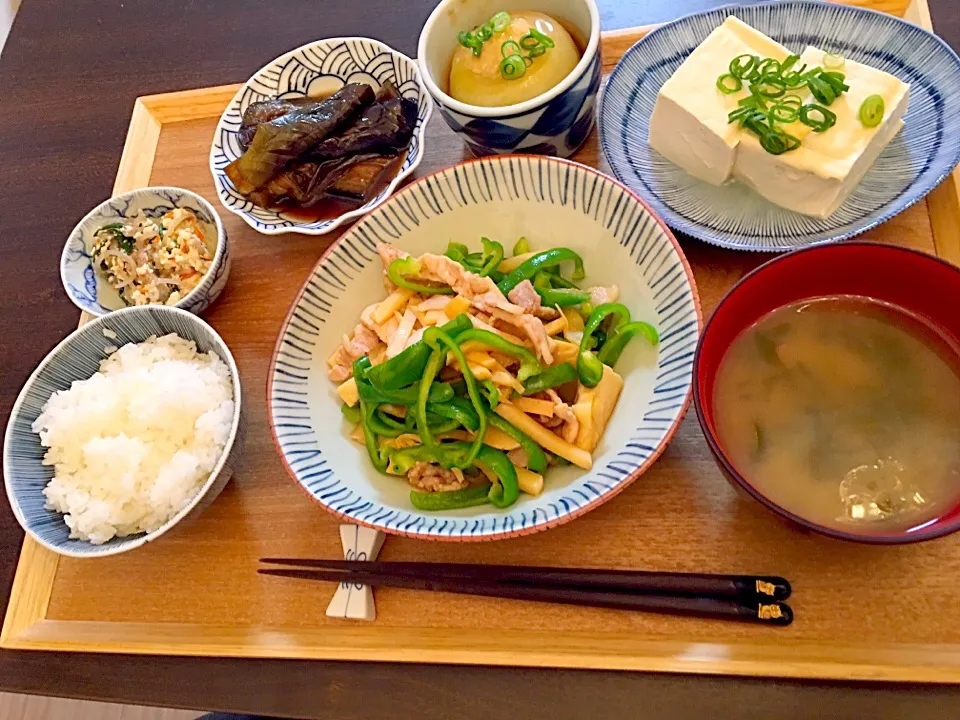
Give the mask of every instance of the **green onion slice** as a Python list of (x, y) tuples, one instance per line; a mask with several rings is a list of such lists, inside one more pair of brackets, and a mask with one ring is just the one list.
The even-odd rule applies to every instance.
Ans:
[(799, 108), (781, 103), (778, 103), (770, 109), (769, 114), (772, 120), (784, 123), (791, 123), (797, 121), (799, 114)]
[(717, 77), (716, 85), (719, 90), (725, 94), (732, 94), (742, 89), (743, 83), (741, 79), (729, 73)]
[(534, 27), (530, 27), (529, 34), (536, 38), (545, 48), (553, 48), (555, 45), (554, 40)]
[(524, 75), (527, 67), (522, 56), (517, 53), (508, 57), (503, 58), (500, 65), (500, 69), (502, 77), (507, 80), (512, 80), (517, 79)]
[(866, 127), (872, 128), (878, 126), (883, 119), (885, 108), (885, 103), (883, 99), (880, 95), (874, 94), (866, 98), (860, 107), (858, 115), (861, 123)]
[(532, 58), (538, 57), (546, 53), (547, 48), (542, 45), (540, 45), (529, 50), (527, 57)]
[[(799, 109), (799, 117), (800, 121), (812, 128), (815, 132), (820, 133), (825, 131), (832, 127), (836, 122), (836, 115), (826, 108), (815, 104), (808, 104)], [(819, 117), (811, 116), (812, 113), (817, 113)]]
[(529, 55), (522, 58), (526, 69), (531, 66), (532, 66), (533, 62), (532, 57)]
[(494, 32), (500, 32), (506, 28), (511, 22), (511, 16), (506, 12), (502, 11), (497, 13), (491, 18), (490, 23)]
[(475, 35), (483, 42), (485, 42), (491, 38), (493, 33), (492, 27), (487, 23), (480, 27), (475, 31)]
[(807, 80), (808, 87), (811, 93), (818, 102), (825, 106), (829, 106), (836, 98), (836, 93), (832, 86), (818, 76), (810, 76)]
[(532, 32), (525, 35), (521, 38), (519, 42), (521, 47), (526, 50), (530, 50), (537, 47), (541, 44), (540, 40), (534, 36)]
[(513, 40), (508, 40), (503, 43), (501, 47), (501, 53), (503, 58), (506, 58), (512, 55), (521, 55), (521, 49), (518, 43)]
[(757, 56), (749, 54), (742, 54), (730, 61), (729, 68), (730, 75), (744, 80), (748, 74), (755, 69), (760, 60)]
[(845, 58), (841, 55), (830, 52), (824, 52), (823, 66), (828, 69), (837, 69), (842, 68), (845, 64)]
[(778, 81), (761, 79), (760, 81), (751, 85), (751, 90), (763, 98), (774, 99), (784, 96), (786, 90), (783, 84)]
[(760, 137), (761, 146), (769, 153), (777, 155), (794, 150), (800, 146), (800, 141), (795, 137), (779, 130), (771, 130)]
[(789, 71), (800, 59), (799, 55), (792, 54), (790, 55), (780, 63), (780, 72), (781, 76)]

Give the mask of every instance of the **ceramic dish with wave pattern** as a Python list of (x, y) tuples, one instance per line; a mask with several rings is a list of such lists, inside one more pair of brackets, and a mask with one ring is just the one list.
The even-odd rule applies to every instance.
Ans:
[[(258, 232), (271, 235), (292, 232), (311, 235), (324, 234), (364, 214), (384, 201), (403, 180), (415, 171), (423, 157), (426, 124), (432, 112), (433, 104), (422, 83), (416, 62), (377, 41), (364, 38), (336, 38), (316, 41), (291, 51), (266, 65), (247, 81), (225, 110), (216, 129), (210, 155), (210, 168), (219, 199), (226, 208), (241, 217)], [(329, 97), (352, 84), (366, 85), (378, 92), (387, 87), (395, 88), (400, 97), (416, 106), (414, 128), (406, 150), (398, 155), (399, 168), (388, 170), (394, 173), (388, 182), (379, 182), (361, 205), (352, 204), (334, 207), (332, 212), (300, 212), (300, 208), (263, 207), (250, 199), (250, 192), (241, 193), (228, 176), (227, 168), (245, 154), (250, 140), (244, 134), (244, 113), (252, 104), (273, 101), (289, 101), (293, 105), (306, 97), (320, 99)]]
[[(269, 417), (276, 445), (289, 474), (307, 494), (337, 516), (387, 532), (434, 540), (489, 540), (527, 534), (563, 524), (612, 498), (638, 477), (658, 458), (675, 432), (690, 400), (692, 355), (702, 323), (693, 275), (675, 238), (642, 201), (622, 185), (592, 169), (557, 159), (512, 155), (463, 163), (421, 180), (394, 196), (342, 237), (319, 262), (292, 307), (279, 336), (268, 376)], [(659, 332), (659, 344), (631, 343), (619, 360), (616, 371), (624, 377), (622, 396), (593, 455), (590, 471), (570, 466), (552, 469), (541, 495), (524, 495), (506, 510), (485, 506), (437, 512), (418, 511), (410, 505), (410, 486), (399, 478), (382, 475), (372, 465), (365, 449), (349, 438), (354, 426), (342, 418), (337, 388), (328, 379), (328, 358), (354, 327), (364, 308), (384, 297), (383, 266), (376, 246), (386, 242), (415, 256), (443, 251), (450, 239), (474, 245), (480, 236), (511, 242), (523, 235), (533, 248), (567, 247), (582, 256), (591, 285), (620, 286), (621, 300), (636, 318), (648, 320)]]
[[(603, 93), (599, 117), (602, 150), (616, 176), (643, 197), (675, 229), (714, 244), (735, 249), (779, 251), (845, 239), (869, 230), (919, 201), (960, 162), (960, 59), (943, 41), (923, 29), (889, 15), (853, 7), (816, 2), (792, 1), (728, 7), (692, 15), (658, 28), (632, 47), (616, 66)], [(812, 45), (891, 74), (910, 85), (910, 101), (903, 128), (887, 146), (847, 200), (826, 219), (804, 215), (776, 206), (739, 182), (716, 186), (696, 179), (649, 147), (650, 119), (660, 88), (705, 38), (731, 14), (792, 50)]]

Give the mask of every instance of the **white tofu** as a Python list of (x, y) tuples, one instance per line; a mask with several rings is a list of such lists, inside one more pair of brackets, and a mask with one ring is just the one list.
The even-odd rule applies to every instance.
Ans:
[[(825, 218), (832, 214), (847, 198), (902, 126), (908, 102), (909, 86), (888, 73), (847, 59), (841, 70), (850, 88), (828, 107), (838, 117), (835, 125), (822, 134), (799, 122), (779, 127), (801, 140), (801, 148), (777, 156), (765, 152), (754, 134), (728, 122), (728, 114), (738, 107), (738, 101), (748, 94), (746, 89), (727, 95), (715, 88), (717, 76), (726, 73), (731, 58), (746, 53), (783, 60), (791, 51), (731, 15), (702, 42), (661, 88), (650, 122), (649, 146), (696, 178), (718, 185), (735, 178), (747, 184), (771, 202), (799, 213)], [(876, 94), (884, 98), (885, 110), (883, 121), (875, 128), (865, 128), (859, 120), (859, 108), (866, 97)], [(812, 46), (805, 49), (795, 68), (823, 66), (825, 52)], [(815, 102), (806, 87), (792, 90), (804, 103)]]
[[(845, 201), (883, 150), (904, 124), (901, 119), (908, 107), (909, 86), (890, 74), (847, 59), (842, 71), (850, 88), (828, 107), (837, 117), (836, 124), (825, 132), (797, 131), (796, 124), (784, 129), (802, 140), (801, 148), (779, 155), (767, 153), (753, 134), (743, 132), (735, 159), (734, 175), (770, 201), (793, 211), (821, 218), (829, 217)], [(885, 106), (884, 118), (878, 126), (868, 129), (859, 121), (859, 108), (866, 97), (876, 94), (883, 97)], [(811, 67), (823, 65), (824, 51), (809, 46), (801, 55), (800, 66), (805, 63)], [(812, 101), (805, 92), (804, 102)]]
[(721, 92), (715, 86), (716, 77), (726, 72), (731, 60), (741, 54), (751, 54), (783, 60), (790, 54), (789, 50), (733, 16), (729, 16), (691, 54), (660, 89), (651, 119), (648, 143), (653, 149), (694, 176), (716, 185), (726, 182), (733, 172), (737, 146), (742, 133), (736, 125), (728, 123), (728, 114), (737, 107), (738, 100), (747, 95), (746, 90), (728, 95)]

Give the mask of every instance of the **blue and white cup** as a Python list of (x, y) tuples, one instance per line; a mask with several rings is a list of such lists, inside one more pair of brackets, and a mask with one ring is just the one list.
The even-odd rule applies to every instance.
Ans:
[[(423, 82), (436, 103), (443, 118), (476, 155), (530, 153), (569, 157), (583, 144), (594, 128), (596, 100), (601, 81), (600, 32), (599, 12), (594, 0), (441, 0), (428, 19), (419, 37), (418, 62)], [(451, 57), (458, 46), (457, 33), (480, 25), (499, 11), (542, 11), (565, 24), (587, 44), (580, 61), (563, 81), (548, 91), (528, 101), (503, 107), (483, 107), (459, 102), (446, 93)]]

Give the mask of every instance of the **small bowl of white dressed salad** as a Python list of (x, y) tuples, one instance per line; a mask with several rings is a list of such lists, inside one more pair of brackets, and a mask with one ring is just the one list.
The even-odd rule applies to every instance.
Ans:
[(230, 266), (228, 238), (220, 218), (210, 203), (196, 193), (175, 187), (149, 187), (131, 191), (105, 201), (85, 216), (70, 234), (61, 257), (61, 278), (66, 292), (75, 305), (92, 315), (101, 316), (125, 307), (159, 304), (177, 307), (199, 315), (220, 295), (226, 284)]

